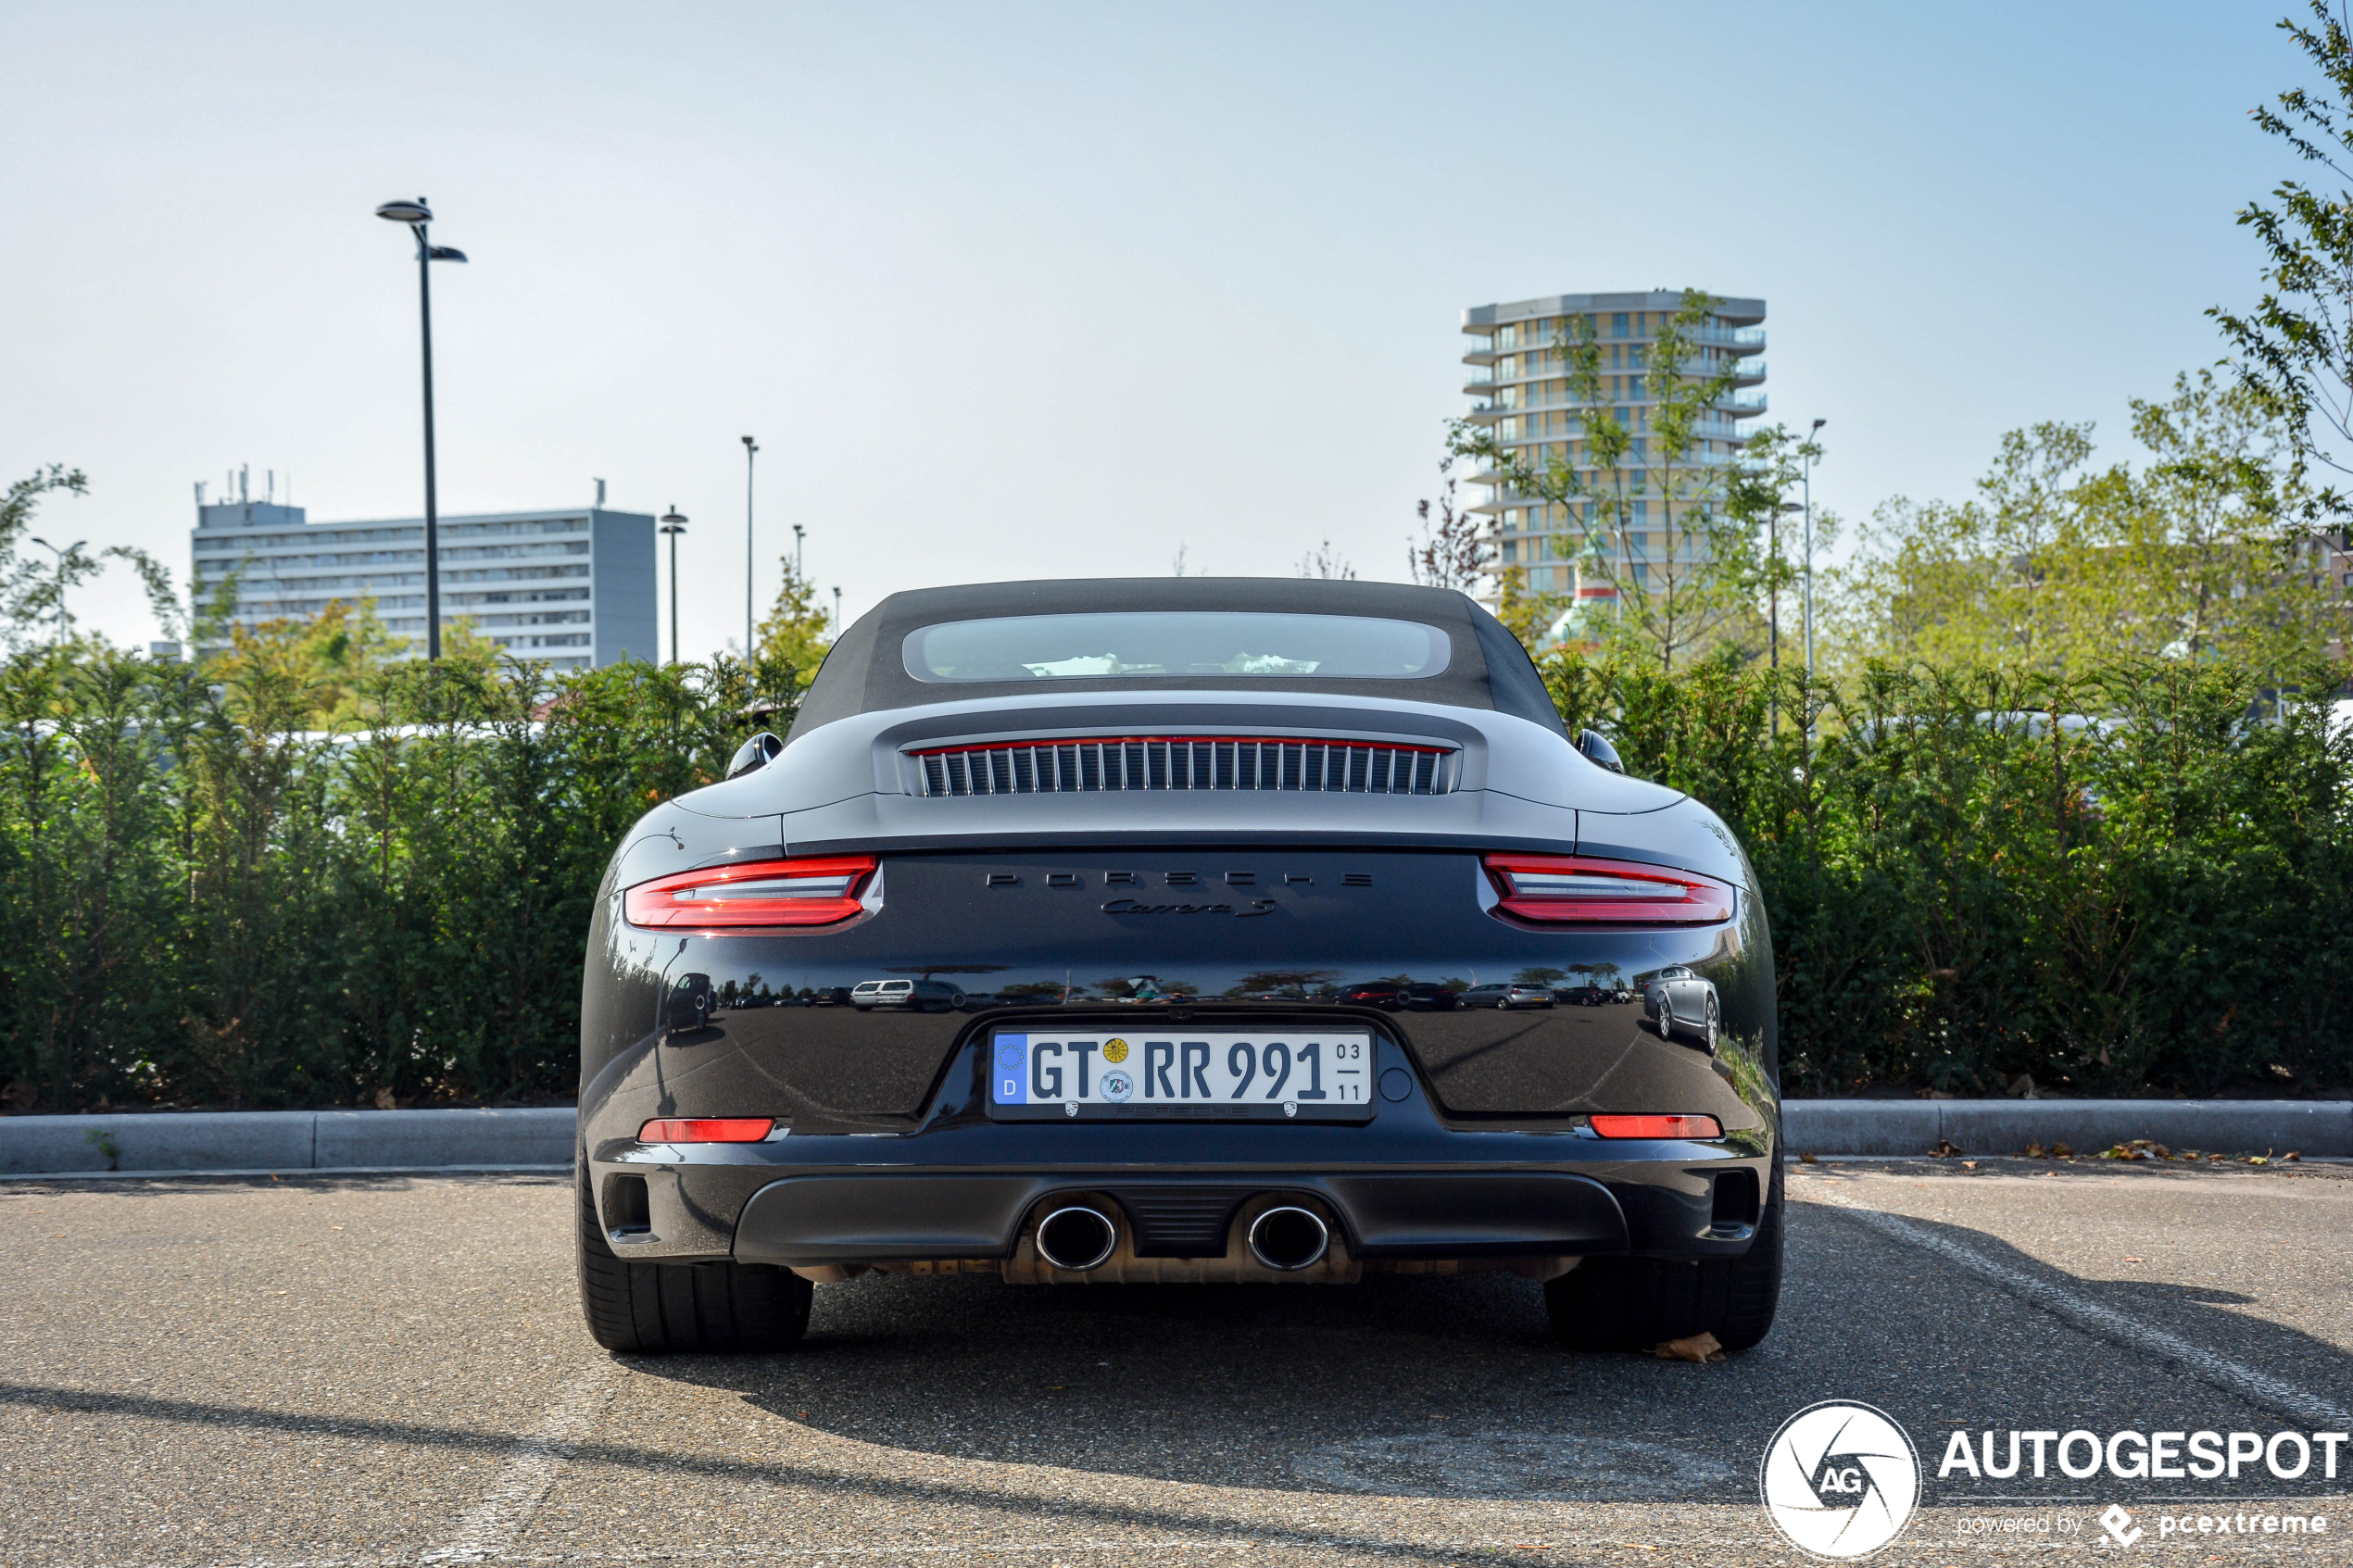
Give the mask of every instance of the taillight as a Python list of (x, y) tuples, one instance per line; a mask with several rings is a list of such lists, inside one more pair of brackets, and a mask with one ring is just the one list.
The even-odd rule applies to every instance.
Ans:
[(774, 1127), (773, 1118), (674, 1118), (649, 1120), (642, 1125), (636, 1141), (648, 1144), (723, 1143), (747, 1143), (765, 1140)]
[(839, 922), (861, 912), (861, 896), (876, 869), (875, 856), (856, 855), (737, 863), (666, 875), (629, 888), (624, 896), (625, 918), (632, 924), (643, 927), (698, 927), (814, 926)]
[(1501, 909), (1532, 922), (1641, 924), (1693, 924), (1717, 922), (1731, 917), (1735, 891), (1730, 885), (1700, 874), (1633, 862), (1567, 856), (1498, 853), (1483, 856), (1483, 864), (1501, 896)]
[(1682, 1114), (1595, 1114), (1589, 1119), (1595, 1135), (1606, 1138), (1646, 1138), (1715, 1139), (1721, 1136), (1720, 1122), (1713, 1116)]

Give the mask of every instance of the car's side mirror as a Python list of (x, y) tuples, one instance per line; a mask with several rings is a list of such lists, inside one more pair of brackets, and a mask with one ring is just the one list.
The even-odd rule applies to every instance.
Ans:
[(1622, 762), (1613, 745), (1597, 731), (1588, 728), (1583, 730), (1576, 744), (1578, 750), (1597, 765), (1621, 774), (1625, 771)]
[(733, 755), (727, 768), (725, 777), (731, 780), (762, 768), (779, 755), (784, 747), (782, 741), (772, 733), (763, 731), (751, 736)]

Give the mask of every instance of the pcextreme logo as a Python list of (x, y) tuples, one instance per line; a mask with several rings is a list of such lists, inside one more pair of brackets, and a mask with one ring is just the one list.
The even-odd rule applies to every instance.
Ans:
[(1877, 1408), (1854, 1402), (1826, 1401), (1806, 1408), (1785, 1422), (1767, 1447), (1759, 1473), (1760, 1496), (1770, 1519), (1781, 1536), (1799, 1550), (1824, 1560), (1847, 1561), (1867, 1557), (1895, 1539), (1909, 1523), (1919, 1499), (1922, 1474), (1917, 1452), (1904, 1428)]

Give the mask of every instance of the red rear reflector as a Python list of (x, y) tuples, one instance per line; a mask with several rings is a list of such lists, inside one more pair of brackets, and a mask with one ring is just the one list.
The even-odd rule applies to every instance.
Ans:
[(774, 1124), (772, 1118), (720, 1118), (686, 1119), (652, 1119), (642, 1125), (636, 1141), (651, 1144), (718, 1143), (746, 1143), (765, 1140)]
[(1730, 918), (1735, 904), (1732, 886), (1696, 873), (1636, 862), (1552, 855), (1487, 854), (1482, 862), (1501, 897), (1500, 909), (1522, 919), (1546, 923), (1684, 924), (1712, 923)]
[(1722, 1136), (1719, 1122), (1714, 1116), (1672, 1114), (1595, 1114), (1589, 1119), (1595, 1135), (1606, 1138), (1687, 1138), (1714, 1139)]
[(635, 926), (706, 928), (827, 925), (846, 920), (861, 912), (860, 897), (877, 867), (874, 856), (854, 855), (736, 863), (671, 874), (632, 886), (624, 895), (624, 918)]

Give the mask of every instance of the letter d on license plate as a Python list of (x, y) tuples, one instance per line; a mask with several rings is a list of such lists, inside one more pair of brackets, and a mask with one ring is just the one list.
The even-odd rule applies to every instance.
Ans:
[(1374, 1108), (1374, 1043), (1369, 1032), (1284, 1029), (1231, 1031), (1147, 1028), (1112, 1031), (993, 1034), (987, 1046), (989, 1114), (1000, 1119), (1184, 1119), (1365, 1120)]

